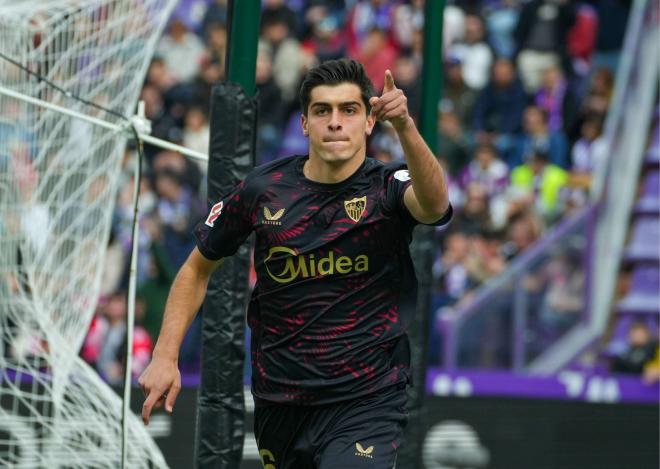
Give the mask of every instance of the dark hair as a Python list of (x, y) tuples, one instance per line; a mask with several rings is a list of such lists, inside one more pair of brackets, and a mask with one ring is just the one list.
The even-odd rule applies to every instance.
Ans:
[(306, 75), (300, 89), (299, 96), (302, 113), (306, 116), (310, 102), (312, 89), (318, 86), (327, 85), (337, 85), (343, 83), (352, 83), (358, 86), (361, 91), (361, 96), (366, 108), (367, 114), (371, 111), (371, 107), (368, 100), (374, 95), (374, 88), (362, 65), (357, 61), (349, 59), (340, 59), (325, 62), (309, 71)]

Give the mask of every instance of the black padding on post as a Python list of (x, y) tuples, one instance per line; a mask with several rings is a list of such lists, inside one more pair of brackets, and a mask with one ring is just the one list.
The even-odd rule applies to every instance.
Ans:
[[(195, 463), (198, 468), (236, 469), (240, 466), (245, 430), (243, 383), (245, 314), (248, 297), (249, 246), (243, 245), (233, 257), (227, 258), (211, 277), (203, 309), (201, 382), (198, 396), (195, 447)], [(211, 203), (217, 202), (248, 174), (254, 163), (256, 132), (257, 100), (248, 97), (240, 85), (223, 83), (213, 87), (211, 100), (210, 141), (208, 176), (208, 198)]]
[(432, 325), (430, 301), (432, 285), (432, 269), (434, 250), (433, 237), (434, 227), (420, 225), (415, 228), (411, 252), (412, 257), (418, 282), (417, 301), (413, 319), (409, 331), (411, 348), (411, 367), (413, 386), (409, 388), (409, 420), (404, 433), (405, 439), (397, 458), (396, 469), (417, 469), (422, 467), (421, 453), (425, 429), (424, 417), (425, 413), (424, 405), (426, 389), (426, 374), (427, 370), (429, 329)]

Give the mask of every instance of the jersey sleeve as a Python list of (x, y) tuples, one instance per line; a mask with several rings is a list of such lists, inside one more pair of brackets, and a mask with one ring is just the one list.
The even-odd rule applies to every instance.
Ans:
[(244, 181), (235, 186), (234, 190), (220, 200), (213, 203), (204, 218), (198, 222), (193, 232), (197, 246), (202, 255), (210, 260), (216, 260), (233, 255), (253, 230), (252, 215), (253, 198), (248, 183)]
[[(406, 206), (404, 200), (404, 194), (407, 188), (411, 186), (412, 182), (406, 165), (401, 163), (388, 164), (383, 166), (385, 185), (385, 203), (388, 211), (398, 214), (405, 223), (412, 225), (421, 224), (412, 215)], [(453, 209), (451, 205), (440, 219), (433, 223), (427, 224), (433, 226), (439, 226), (446, 225), (451, 219), (453, 215)]]

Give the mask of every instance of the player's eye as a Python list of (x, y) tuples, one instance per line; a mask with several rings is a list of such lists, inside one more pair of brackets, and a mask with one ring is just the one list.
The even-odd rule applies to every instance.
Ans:
[(344, 112), (349, 115), (353, 115), (357, 112), (355, 108), (353, 107), (347, 107), (349, 108), (345, 108)]
[(326, 115), (328, 111), (327, 108), (316, 108), (315, 113), (315, 115), (320, 116)]

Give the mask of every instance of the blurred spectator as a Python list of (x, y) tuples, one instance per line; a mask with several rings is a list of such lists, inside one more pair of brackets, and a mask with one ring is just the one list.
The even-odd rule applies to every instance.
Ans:
[(572, 141), (577, 140), (584, 120), (593, 117), (597, 117), (604, 120), (611, 101), (614, 89), (614, 77), (611, 71), (605, 68), (595, 70), (591, 78), (591, 82), (588, 90), (581, 103), (576, 117), (573, 121), (573, 126), (567, 129), (568, 134)]
[(471, 233), (477, 233), (484, 232), (491, 228), (491, 222), (488, 197), (485, 188), (479, 184), (470, 184), (465, 191), (465, 203), (461, 210), (458, 210), (453, 223), (457, 229)]
[[(120, 182), (113, 223), (113, 230), (117, 239), (117, 243), (121, 246), (126, 262), (121, 270), (118, 288), (128, 288), (128, 273), (127, 264), (130, 257), (132, 232), (134, 196), (134, 179), (131, 175)], [(146, 217), (150, 216), (155, 207), (157, 200), (152, 190), (150, 179), (143, 177), (140, 182), (138, 203), (140, 209), (139, 228)], [(148, 234), (139, 229), (138, 238), (137, 283), (145, 279), (149, 256), (149, 247), (151, 240)]]
[(157, 49), (157, 54), (163, 58), (169, 72), (179, 82), (183, 82), (191, 80), (199, 71), (199, 66), (204, 56), (204, 45), (198, 37), (186, 27), (183, 21), (175, 18), (170, 24), (168, 30), (168, 34), (162, 37)]
[(486, 192), (487, 196), (491, 199), (496, 196), (504, 193), (508, 185), (509, 172), (506, 164), (498, 158), (496, 149), (491, 145), (484, 144), (477, 147), (474, 153), (474, 158), (461, 173), (460, 183), (463, 188), (465, 188), (472, 184), (478, 184), (482, 186)]
[(199, 73), (191, 83), (189, 87), (192, 94), (189, 99), (192, 103), (208, 105), (211, 100), (211, 92), (214, 85), (225, 78), (225, 64), (207, 57), (201, 64)]
[(202, 21), (202, 33), (203, 37), (208, 37), (209, 28), (212, 24), (226, 26), (227, 22), (227, 0), (213, 0), (208, 6)]
[(595, 46), (598, 27), (598, 16), (596, 11), (592, 6), (585, 3), (578, 3), (576, 6), (576, 18), (575, 23), (568, 34), (567, 41), (567, 51), (572, 60), (572, 66), (577, 76), (585, 76), (589, 71), (590, 63)]
[[(145, 117), (151, 121), (152, 136), (158, 138), (176, 142), (181, 140), (181, 130), (175, 118), (167, 110), (164, 105), (163, 96), (161, 92), (155, 85), (145, 84), (142, 90), (140, 98), (145, 104)], [(155, 156), (159, 149), (151, 145), (144, 145), (144, 152), (149, 165)]]
[(121, 280), (126, 270), (128, 257), (123, 247), (117, 238), (112, 228), (105, 253), (105, 268), (103, 269), (100, 287), (100, 293), (101, 297), (106, 297), (119, 289)]
[(480, 92), (475, 105), (473, 123), (473, 128), (476, 133), (477, 143), (491, 143), (495, 145), (505, 161), (509, 161), (515, 145), (515, 135), (520, 129), (523, 110), (527, 102), (527, 98), (520, 83), (517, 78), (514, 66), (510, 59), (500, 58), (493, 64), (492, 79), (491, 83)]
[(145, 228), (151, 235), (153, 241), (151, 245), (151, 255), (146, 278), (139, 286), (136, 293), (137, 300), (141, 302), (144, 312), (143, 325), (151, 337), (158, 337), (161, 324), (169, 291), (176, 275), (176, 271), (171, 264), (160, 240), (162, 227), (160, 227), (156, 219), (149, 219), (148, 224)]
[(488, 41), (493, 48), (496, 56), (512, 59), (516, 51), (516, 44), (513, 35), (516, 26), (518, 22), (520, 9), (520, 0), (501, 0), (486, 6), (486, 19), (488, 34)]
[(465, 265), (470, 277), (479, 284), (483, 283), (504, 271), (506, 267), (506, 260), (501, 254), (502, 238), (500, 233), (489, 229), (471, 236), (471, 242), (468, 256)]
[[(299, 24), (302, 26), (301, 31), (299, 31), (299, 37), (304, 39), (309, 37), (314, 26), (326, 18), (332, 17), (339, 28), (343, 25), (346, 17), (346, 4), (345, 0), (307, 0), (303, 2), (303, 7), (298, 9)], [(342, 30), (340, 34), (345, 38), (345, 32)]]
[(459, 60), (462, 65), (462, 74), (466, 85), (475, 90), (480, 90), (486, 86), (489, 80), (489, 73), (493, 60), (493, 55), (489, 45), (486, 42), (486, 34), (484, 22), (477, 14), (468, 14), (465, 18), (465, 33), (463, 41), (457, 43), (449, 47), (449, 54)]
[(614, 358), (610, 369), (615, 372), (637, 374), (641, 375), (644, 371), (645, 365), (653, 360), (657, 352), (658, 342), (657, 338), (654, 338), (646, 323), (639, 321), (633, 323), (630, 327), (628, 334), (628, 348), (623, 352)]
[(592, 59), (592, 70), (597, 70), (603, 67), (612, 73), (616, 72), (619, 62), (632, 2), (631, 0), (590, 0), (596, 9), (598, 17), (598, 29), (596, 41), (596, 49)]
[(566, 40), (568, 32), (575, 22), (575, 8), (569, 0), (533, 0), (523, 5), (515, 32), (515, 36), (519, 52), (517, 62), (523, 84), (527, 93), (535, 93), (541, 85), (542, 71), (552, 65), (561, 65), (566, 74), (572, 73), (572, 69), (566, 48)]
[(164, 95), (177, 84), (177, 80), (170, 72), (162, 57), (156, 56), (152, 59), (147, 72), (146, 83), (155, 86), (160, 93)]
[[(183, 142), (184, 146), (196, 151), (207, 154), (209, 150), (209, 125), (208, 118), (203, 108), (194, 106), (189, 108), (185, 115), (185, 122), (183, 132)], [(195, 159), (203, 172), (206, 172), (207, 163)]]
[(415, 31), (419, 31), (423, 29), (424, 23), (424, 10), (425, 0), (412, 0), (396, 6), (393, 15), (393, 32), (396, 43), (402, 49), (409, 49), (413, 44)]
[(540, 317), (547, 332), (554, 336), (564, 332), (578, 321), (583, 310), (585, 295), (585, 276), (580, 253), (573, 250), (567, 250), (554, 256), (543, 268), (543, 274), (546, 287), (540, 307)]
[(570, 186), (574, 189), (572, 197), (578, 205), (583, 205), (586, 200), (588, 190), (591, 186), (591, 181), (593, 173), (604, 164), (607, 153), (607, 143), (602, 136), (602, 122), (600, 118), (596, 117), (591, 117), (582, 123), (581, 137), (575, 144), (572, 149), (572, 170), (570, 176)]
[(458, 177), (462, 169), (467, 165), (469, 161), (468, 140), (462, 128), (458, 116), (450, 104), (443, 101), (440, 106), (439, 127), (437, 152), (440, 159), (444, 160), (447, 164), (447, 171), (454, 177)]
[(375, 29), (383, 32), (386, 39), (390, 46), (395, 46), (392, 29), (393, 14), (396, 7), (395, 3), (385, 0), (358, 0), (349, 11), (346, 23), (346, 32), (348, 44), (348, 52), (349, 56), (356, 58), (360, 55), (364, 43), (368, 35)]
[(298, 30), (297, 20), (295, 12), (288, 6), (284, 0), (265, 0), (261, 3), (263, 4), (262, 13), (262, 22), (270, 23), (274, 17), (277, 21), (284, 21), (289, 34), (295, 37)]
[(459, 230), (452, 230), (446, 235), (441, 256), (434, 263), (433, 269), (435, 280), (436, 290), (434, 302), (434, 310), (440, 307), (454, 304), (460, 299), (470, 290), (476, 286), (477, 282), (469, 276), (468, 271), (465, 265), (467, 261), (470, 251), (470, 242), (467, 233)]
[(392, 71), (396, 86), (402, 90), (407, 98), (408, 110), (413, 119), (418, 120), (421, 112), (421, 71), (417, 63), (410, 54), (401, 54), (396, 57)]
[(346, 43), (345, 38), (340, 29), (337, 18), (329, 14), (326, 9), (322, 7), (317, 7), (323, 9), (318, 13), (319, 17), (311, 25), (311, 36), (302, 43), (302, 48), (308, 53), (317, 57), (319, 62), (323, 62), (328, 60), (339, 59), (346, 55)]
[(648, 384), (652, 384), (660, 382), (660, 345), (656, 347), (656, 351), (654, 357), (650, 361), (646, 362), (643, 372), (643, 378), (644, 382)]
[(541, 108), (534, 106), (530, 106), (525, 109), (523, 120), (524, 132), (518, 143), (516, 152), (509, 161), (510, 166), (516, 166), (528, 160), (531, 155), (538, 152), (545, 154), (549, 159), (551, 163), (564, 169), (568, 169), (570, 165), (568, 151), (568, 143), (563, 131), (559, 130), (553, 131), (549, 128), (548, 121), (548, 114)]
[(288, 104), (294, 102), (300, 81), (307, 65), (307, 59), (298, 40), (293, 37), (290, 27), (290, 17), (282, 10), (275, 10), (261, 20), (261, 34), (263, 39), (269, 43), (272, 49), (272, 71), (275, 82), (281, 91), (283, 100)]
[(501, 226), (505, 223), (507, 206), (506, 197), (506, 193), (509, 183), (509, 170), (507, 165), (498, 157), (496, 149), (491, 145), (484, 144), (477, 147), (474, 154), (474, 158), (462, 172), (459, 181), (462, 188), (466, 188), (474, 184), (478, 184), (485, 190), (489, 203), (489, 209), (493, 226)]
[(543, 71), (542, 78), (542, 86), (536, 94), (534, 101), (535, 105), (546, 112), (548, 116), (548, 126), (550, 131), (561, 131), (565, 126), (570, 128), (575, 118), (577, 100), (562, 72), (558, 66), (551, 66)]
[(445, 51), (445, 56), (449, 55), (448, 54), (449, 47), (463, 39), (465, 32), (465, 11), (457, 5), (447, 4), (444, 9), (443, 32), (443, 43)]
[[(112, 385), (122, 384), (125, 364), (126, 334), (126, 319), (127, 311), (125, 291), (120, 291), (110, 296), (106, 304), (99, 306), (100, 313), (93, 318), (89, 331), (82, 347), (81, 354), (84, 360), (94, 366), (102, 377)], [(144, 328), (136, 324), (134, 328), (133, 346), (132, 373), (133, 378), (137, 378), (147, 366), (151, 357), (153, 343), (151, 338)], [(140, 311), (136, 308), (136, 320), (139, 320)]]
[(180, 174), (169, 168), (165, 168), (155, 174), (155, 185), (159, 200), (157, 210), (158, 215), (163, 224), (163, 243), (171, 263), (178, 270), (195, 246), (194, 240), (191, 233), (194, 226), (203, 214), (200, 202), (194, 198), (192, 192), (188, 187), (183, 185)]
[(206, 48), (208, 57), (207, 58), (207, 63), (215, 64), (224, 69), (226, 65), (227, 43), (227, 32), (224, 24), (216, 23), (210, 23), (205, 29), (206, 33), (205, 34), (207, 46)]
[(510, 204), (510, 213), (522, 210), (526, 207), (534, 207), (545, 222), (553, 222), (561, 213), (563, 207), (560, 192), (566, 185), (568, 181), (568, 174), (560, 167), (551, 163), (547, 154), (536, 150), (525, 163), (514, 168), (511, 173)]
[(152, 164), (152, 170), (156, 174), (165, 169), (171, 170), (177, 174), (182, 184), (193, 193), (198, 194), (202, 177), (199, 166), (190, 159), (175, 151), (166, 150), (158, 153)]
[(258, 163), (262, 164), (273, 160), (277, 157), (282, 135), (282, 124), (285, 118), (285, 110), (280, 91), (272, 75), (272, 48), (266, 41), (259, 41), (256, 69), (256, 83), (258, 92), (257, 96), (259, 109), (257, 121), (257, 149)]
[(527, 208), (516, 212), (509, 220), (506, 227), (507, 233), (507, 241), (502, 247), (501, 252), (505, 259), (510, 260), (533, 245), (536, 240), (541, 236), (542, 228), (541, 222), (531, 209)]
[(445, 84), (443, 88), (443, 99), (449, 101), (460, 118), (461, 123), (465, 129), (471, 128), (473, 111), (477, 97), (477, 92), (469, 87), (465, 82), (463, 78), (461, 63), (459, 57), (449, 56), (445, 62)]
[(363, 65), (367, 74), (371, 80), (377, 93), (381, 91), (384, 85), (384, 75), (386, 70), (393, 70), (397, 55), (397, 51), (393, 45), (388, 41), (385, 30), (374, 28), (367, 33), (356, 54), (356, 60), (360, 61)]

